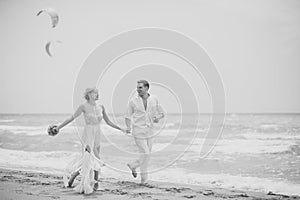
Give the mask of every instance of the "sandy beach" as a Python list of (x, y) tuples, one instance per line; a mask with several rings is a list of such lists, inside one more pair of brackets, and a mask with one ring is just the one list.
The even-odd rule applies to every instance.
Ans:
[[(134, 0), (130, 1), (34, 0), (0, 0), (0, 95), (0, 200), (90, 199), (109, 200), (138, 199), (161, 200), (195, 199), (212, 200), (228, 199), (249, 200), (300, 200), (300, 27), (300, 0), (246, 0), (150, 1)], [(73, 173), (72, 187), (66, 187)], [(74, 173), (79, 171), (79, 176), (75, 178)]]
[(199, 187), (188, 185), (182, 185), (170, 183), (149, 182), (149, 185), (143, 186), (134, 182), (118, 180), (114, 178), (107, 178), (101, 179), (101, 185), (97, 191), (90, 195), (84, 195), (76, 193), (72, 188), (63, 188), (63, 184), (62, 177), (57, 175), (35, 172), (22, 171), (16, 170), (0, 169), (0, 195), (2, 200), (16, 200), (20, 199), (25, 200), (37, 199), (41, 200), (50, 199), (101, 199), (105, 200), (109, 199), (113, 200), (122, 199), (143, 199), (156, 200), (171, 199), (175, 200), (184, 199), (241, 199), (245, 200), (250, 199), (300, 199), (300, 196), (291, 196), (276, 194), (270, 192), (266, 194), (263, 193), (215, 188)]

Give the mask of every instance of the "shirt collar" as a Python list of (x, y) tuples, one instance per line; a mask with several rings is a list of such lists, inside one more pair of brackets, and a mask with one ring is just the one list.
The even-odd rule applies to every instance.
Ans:
[[(148, 93), (148, 97), (149, 99), (151, 95), (149, 94), (151, 93)], [(142, 98), (142, 97), (137, 94), (137, 97)]]

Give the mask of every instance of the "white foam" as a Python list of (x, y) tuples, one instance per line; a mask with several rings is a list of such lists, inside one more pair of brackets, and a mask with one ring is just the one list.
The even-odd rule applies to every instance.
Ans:
[(184, 169), (176, 168), (168, 168), (170, 169), (165, 169), (161, 171), (151, 174), (151, 178), (158, 181), (165, 182), (174, 182), (187, 184), (198, 185), (203, 185), (211, 187), (219, 187), (231, 189), (233, 188), (237, 189), (253, 191), (264, 192), (266, 193), (270, 191), (281, 194), (292, 195), (300, 195), (300, 185), (292, 183), (282, 180), (273, 180), (262, 178), (253, 177), (235, 176), (227, 174), (207, 174), (187, 173)]
[(2, 119), (4, 120), (0, 120), (0, 124), (1, 122), (4, 123), (13, 122), (17, 120), (14, 119)]
[(275, 128), (276, 129), (280, 127), (278, 124), (264, 124), (259, 126), (264, 129), (274, 128), (273, 129)]
[[(214, 147), (214, 152), (218, 152), (226, 154), (243, 153), (251, 154), (272, 153), (278, 153), (288, 151), (290, 146), (295, 145), (295, 140), (269, 140), (249, 139), (219, 139)], [(190, 148), (189, 151), (193, 151), (194, 152), (199, 153), (206, 139), (201, 138), (197, 138), (193, 143)], [(212, 143), (213, 145), (213, 141), (212, 139)]]
[(182, 130), (181, 131), (179, 127), (178, 129), (162, 129), (157, 132), (157, 136), (167, 137), (171, 137), (170, 136), (174, 138), (178, 136), (185, 136), (186, 133), (193, 133), (188, 135), (190, 136), (188, 137), (193, 137), (194, 135), (205, 134), (208, 130), (208, 128), (188, 129)]
[(176, 124), (178, 123), (167, 123), (166, 122), (165, 127), (168, 128), (176, 127)]
[(280, 140), (284, 139), (285, 140), (296, 140), (294, 139), (300, 140), (300, 135), (292, 135), (288, 133), (256, 133), (248, 133), (244, 134), (241, 134), (241, 136), (247, 139), (252, 139), (269, 140), (276, 140), (274, 139)]
[(0, 125), (0, 130), (7, 130), (11, 132), (16, 134), (25, 133), (30, 135), (31, 134), (33, 135), (45, 133), (48, 127), (34, 126), (17, 126), (13, 125), (15, 126), (4, 125)]
[(75, 153), (63, 151), (47, 152), (30, 152), (13, 150), (9, 150), (0, 148), (0, 165), (3, 166), (11, 167), (11, 166), (23, 168), (28, 168), (39, 169), (50, 168), (56, 170), (64, 170), (66, 166), (74, 156), (79, 156), (80, 154), (79, 153)]
[[(289, 195), (300, 195), (300, 185), (287, 182), (287, 181), (277, 179), (273, 180), (263, 178), (251, 177), (235, 176), (227, 174), (207, 174), (189, 173), (181, 168), (167, 168), (151, 174), (151, 169), (149, 169), (150, 175), (150, 179), (155, 181), (180, 183), (198, 185), (203, 185), (211, 187), (220, 187), (232, 189), (232, 188), (246, 190), (265, 192), (271, 191), (275, 193), (279, 193)], [(58, 172), (63, 172), (68, 163), (75, 157), (80, 156), (79, 152), (56, 151), (54, 152), (29, 152), (13, 150), (9, 150), (0, 148), (0, 166), (8, 168), (16, 168), (28, 170), (44, 171), (49, 173)], [(113, 170), (109, 168), (103, 168), (102, 173), (102, 177), (112, 177), (119, 178), (123, 180), (131, 179), (129, 173), (120, 173), (124, 171), (117, 170)]]
[[(165, 128), (163, 129), (154, 129), (154, 132), (156, 136), (161, 137), (171, 137), (175, 138), (176, 137), (180, 134), (181, 135), (185, 133), (182, 130), (180, 133), (179, 129), (169, 129)], [(119, 131), (105, 124), (103, 125), (101, 125), (101, 129), (104, 135), (110, 136), (111, 135), (117, 135), (115, 134), (120, 132)], [(202, 131), (204, 130), (199, 130)], [(188, 131), (187, 129), (186, 131)]]
[[(47, 134), (47, 132), (48, 126), (24, 126), (6, 125), (0, 125), (0, 130), (4, 131), (6, 130), (11, 132), (15, 134), (25, 134), (29, 136), (39, 135), (43, 135)], [(63, 128), (61, 132), (72, 132), (76, 131), (76, 127), (74, 126), (68, 126), (64, 128)]]
[(169, 146), (169, 144), (167, 143), (154, 143), (152, 148), (152, 152), (154, 153), (158, 151), (161, 151)]
[(180, 135), (179, 130), (173, 129), (163, 129), (159, 130), (154, 130), (156, 131), (155, 134), (160, 137), (173, 137), (173, 138), (179, 135), (179, 133)]

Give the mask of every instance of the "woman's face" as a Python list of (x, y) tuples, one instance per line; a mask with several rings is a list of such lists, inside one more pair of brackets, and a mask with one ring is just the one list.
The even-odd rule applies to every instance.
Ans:
[(98, 100), (99, 96), (99, 95), (97, 91), (94, 91), (90, 92), (89, 96), (91, 100)]

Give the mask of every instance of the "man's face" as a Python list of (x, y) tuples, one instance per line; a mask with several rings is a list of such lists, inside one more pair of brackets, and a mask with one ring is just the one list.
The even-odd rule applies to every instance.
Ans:
[(143, 95), (147, 94), (148, 90), (149, 89), (142, 84), (144, 83), (138, 83), (137, 86), (137, 91), (139, 95), (139, 96), (143, 96)]

